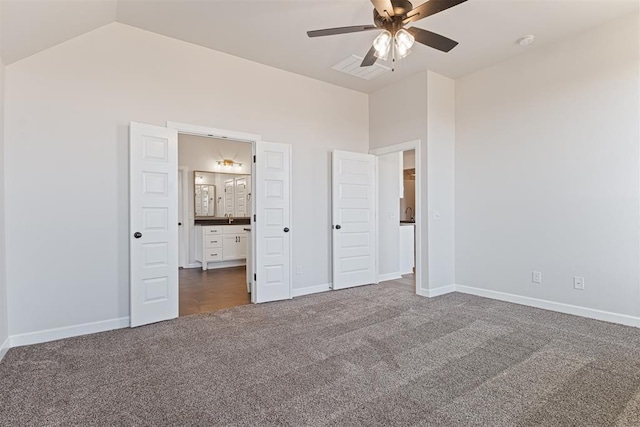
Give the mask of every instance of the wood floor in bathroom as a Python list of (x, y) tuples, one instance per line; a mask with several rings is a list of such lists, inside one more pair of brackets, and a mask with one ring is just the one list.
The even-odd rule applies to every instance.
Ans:
[(210, 269), (204, 272), (201, 268), (185, 269), (179, 269), (179, 315), (182, 316), (207, 312), (250, 303), (250, 295), (247, 291), (245, 266), (220, 269)]

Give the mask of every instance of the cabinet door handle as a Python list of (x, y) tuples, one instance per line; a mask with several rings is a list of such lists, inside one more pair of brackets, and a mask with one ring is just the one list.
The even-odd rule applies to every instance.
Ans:
[(287, 232), (289, 232), (289, 228), (287, 227), (285, 227), (283, 231), (286, 233)]

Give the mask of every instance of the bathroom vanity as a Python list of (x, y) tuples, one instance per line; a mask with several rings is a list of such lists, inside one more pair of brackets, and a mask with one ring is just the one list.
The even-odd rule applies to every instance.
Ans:
[[(243, 265), (247, 257), (247, 233), (244, 229), (247, 225), (204, 225), (200, 227), (200, 232), (196, 232), (196, 260), (202, 263), (202, 269), (228, 267), (234, 265)], [(234, 263), (229, 261), (237, 261)]]

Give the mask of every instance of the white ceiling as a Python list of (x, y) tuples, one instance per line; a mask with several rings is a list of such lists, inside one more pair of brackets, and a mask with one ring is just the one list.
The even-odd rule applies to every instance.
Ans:
[[(373, 7), (369, 0), (279, 0), (224, 0), (2, 0), (2, 58), (9, 64), (108, 23), (116, 21), (352, 89), (369, 93), (419, 71), (428, 69), (455, 78), (486, 67), (523, 52), (581, 32), (610, 20), (639, 10), (639, 0), (472, 0), (421, 21), (416, 25), (442, 34), (461, 43), (449, 53), (444, 53), (416, 44), (411, 55), (397, 63), (395, 72), (367, 81), (332, 70), (331, 66), (353, 54), (364, 56), (377, 32), (367, 32), (309, 39), (306, 35), (307, 30), (371, 23)], [(525, 34), (536, 34), (536, 43), (524, 49), (514, 42)]]

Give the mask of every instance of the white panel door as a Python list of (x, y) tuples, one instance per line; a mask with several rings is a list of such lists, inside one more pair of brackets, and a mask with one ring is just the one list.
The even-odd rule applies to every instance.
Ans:
[(248, 217), (247, 200), (248, 189), (247, 182), (247, 177), (243, 177), (241, 178), (235, 178), (235, 205), (236, 209), (235, 216), (240, 217)]
[(256, 291), (253, 297), (256, 303), (287, 299), (291, 299), (291, 233), (290, 228), (291, 192), (291, 146), (286, 144), (258, 142), (256, 149), (256, 218), (254, 226), (256, 230), (256, 245), (254, 253), (256, 258)]
[(333, 289), (342, 289), (362, 285), (374, 283), (376, 278), (376, 246), (375, 201), (376, 190), (375, 175), (375, 156), (367, 154), (346, 152), (337, 150), (333, 152), (332, 173), (333, 247)]
[(132, 327), (174, 318), (178, 317), (178, 255), (177, 134), (176, 130), (131, 122), (130, 128), (130, 323)]
[(234, 188), (234, 179), (232, 178), (224, 181), (224, 187), (225, 191), (224, 200), (224, 216), (235, 216), (234, 203), (235, 193)]

